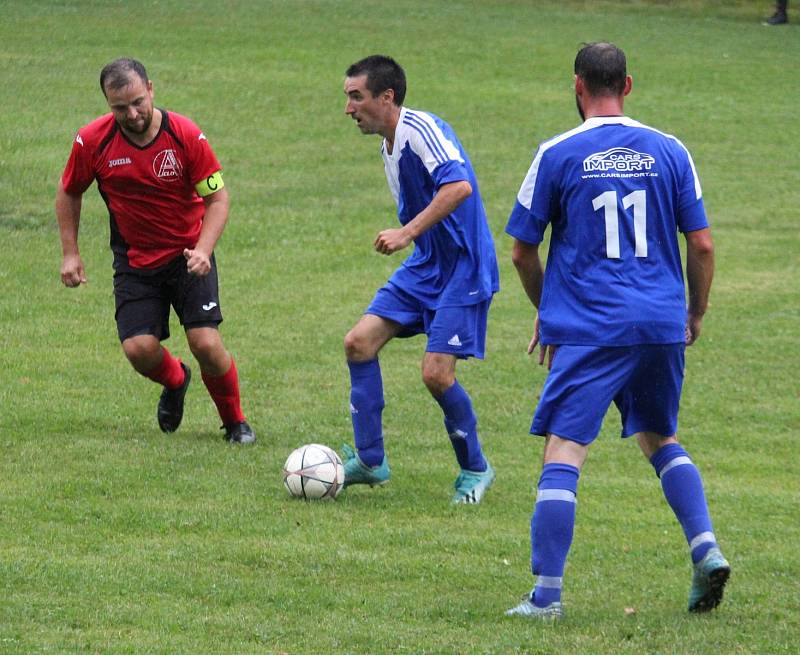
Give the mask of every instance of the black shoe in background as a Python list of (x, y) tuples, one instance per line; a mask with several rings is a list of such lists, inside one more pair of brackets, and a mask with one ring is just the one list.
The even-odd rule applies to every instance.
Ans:
[(242, 421), (231, 425), (223, 426), (225, 430), (225, 439), (231, 443), (244, 444), (250, 444), (255, 442), (256, 438), (252, 429), (246, 421)]
[(788, 22), (788, 16), (786, 12), (781, 10), (776, 10), (776, 12), (769, 18), (764, 21), (763, 24), (771, 26), (787, 24)]

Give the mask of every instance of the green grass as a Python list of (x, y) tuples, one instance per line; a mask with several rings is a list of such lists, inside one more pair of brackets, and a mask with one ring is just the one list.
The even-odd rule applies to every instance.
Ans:
[[(800, 431), (798, 226), (797, 26), (768, 29), (759, 24), (769, 2), (324, 2), (124, 2), (5, 0), (0, 33), (4, 88), (0, 127), (0, 322), (0, 653), (547, 653), (795, 653), (800, 632), (798, 462), (794, 440)], [(576, 125), (570, 64), (581, 41), (612, 39), (626, 50), (636, 86), (625, 107), (633, 117), (678, 135), (694, 154), (717, 244), (717, 275), (702, 340), (689, 351), (680, 434), (704, 476), (716, 531), (735, 570), (722, 608), (708, 617), (684, 612), (690, 573), (685, 543), (649, 466), (632, 443), (617, 440), (618, 420), (612, 411), (582, 475), (576, 534), (565, 577), (566, 620), (552, 627), (505, 620), (501, 613), (530, 587), (528, 525), (542, 444), (526, 433), (545, 373), (524, 354), (533, 317), (511, 265), (504, 224), (537, 142)], [(333, 504), (289, 500), (280, 482), (280, 466), (293, 447), (314, 440), (336, 447), (351, 435), (341, 338), (398, 262), (371, 252), (373, 234), (395, 220), (374, 138), (362, 138), (344, 115), (343, 72), (351, 62), (374, 51), (395, 55), (409, 73), (408, 105), (439, 113), (453, 125), (473, 159), (496, 239), (503, 286), (493, 305), (486, 362), (460, 365), (459, 377), (476, 402), (484, 443), (499, 478), (480, 507), (454, 509), (447, 505), (456, 471), (438, 411), (419, 380), (420, 339), (390, 344), (382, 356), (386, 393), (385, 430), (395, 478), (383, 490), (350, 489)], [(229, 448), (221, 441), (216, 414), (200, 383), (190, 389), (184, 423), (177, 435), (162, 436), (153, 418), (159, 389), (130, 371), (115, 337), (106, 210), (93, 188), (85, 197), (80, 244), (91, 282), (72, 292), (59, 283), (60, 248), (51, 204), (75, 129), (106, 110), (96, 81), (102, 65), (122, 54), (143, 59), (155, 84), (157, 104), (189, 115), (201, 125), (222, 161), (233, 200), (230, 222), (219, 248), (225, 342), (237, 357), (245, 409), (260, 438), (253, 448)], [(170, 349), (190, 357), (176, 323)]]

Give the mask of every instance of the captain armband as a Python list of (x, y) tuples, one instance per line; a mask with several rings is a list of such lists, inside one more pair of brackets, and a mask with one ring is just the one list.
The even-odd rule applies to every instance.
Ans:
[(194, 186), (199, 196), (204, 197), (211, 195), (224, 187), (224, 183), (221, 171), (218, 171), (203, 179)]

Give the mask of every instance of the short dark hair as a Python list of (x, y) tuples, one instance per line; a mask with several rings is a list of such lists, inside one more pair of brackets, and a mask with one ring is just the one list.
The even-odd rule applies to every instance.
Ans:
[(394, 103), (399, 106), (403, 103), (406, 93), (406, 78), (405, 73), (401, 66), (391, 57), (380, 55), (371, 55), (351, 65), (346, 72), (347, 77), (367, 76), (366, 86), (374, 97), (389, 89), (394, 90)]
[(102, 70), (100, 76), (100, 86), (105, 96), (106, 94), (106, 88), (114, 90), (123, 88), (129, 84), (131, 75), (135, 73), (145, 84), (150, 80), (143, 64), (137, 60), (129, 58), (119, 58), (106, 65)]
[(627, 77), (626, 60), (624, 52), (612, 43), (604, 42), (595, 42), (593, 43), (585, 43), (576, 56), (574, 66), (574, 71), (584, 82), (589, 93), (593, 95), (619, 95), (623, 93)]

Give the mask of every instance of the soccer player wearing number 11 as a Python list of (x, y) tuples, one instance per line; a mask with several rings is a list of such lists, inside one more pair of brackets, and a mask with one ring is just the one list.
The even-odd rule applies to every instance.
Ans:
[[(546, 437), (542, 470), (531, 525), (532, 571), (536, 579), (534, 590), (506, 614), (538, 618), (560, 618), (562, 577), (574, 527), (578, 479), (589, 448), (612, 401), (621, 412), (623, 437), (634, 436), (661, 480), (662, 489), (686, 536), (695, 570), (687, 609), (700, 613), (718, 606), (731, 569), (720, 550), (713, 531), (700, 474), (677, 438), (677, 419), (684, 368), (684, 349), (698, 339), (713, 274), (713, 247), (696, 170), (688, 151), (677, 139), (623, 116), (623, 103), (632, 86), (624, 53), (611, 43), (591, 43), (580, 49), (575, 61), (575, 98), (584, 124), (541, 144), (521, 188), (505, 231), (514, 238), (513, 259), (526, 293), (538, 311), (528, 353), (541, 343), (539, 362), (548, 359), (550, 369), (535, 414), (530, 433)], [(687, 244), (688, 315), (677, 232), (684, 233)], [(537, 249), (549, 224), (552, 237), (545, 271)]]

